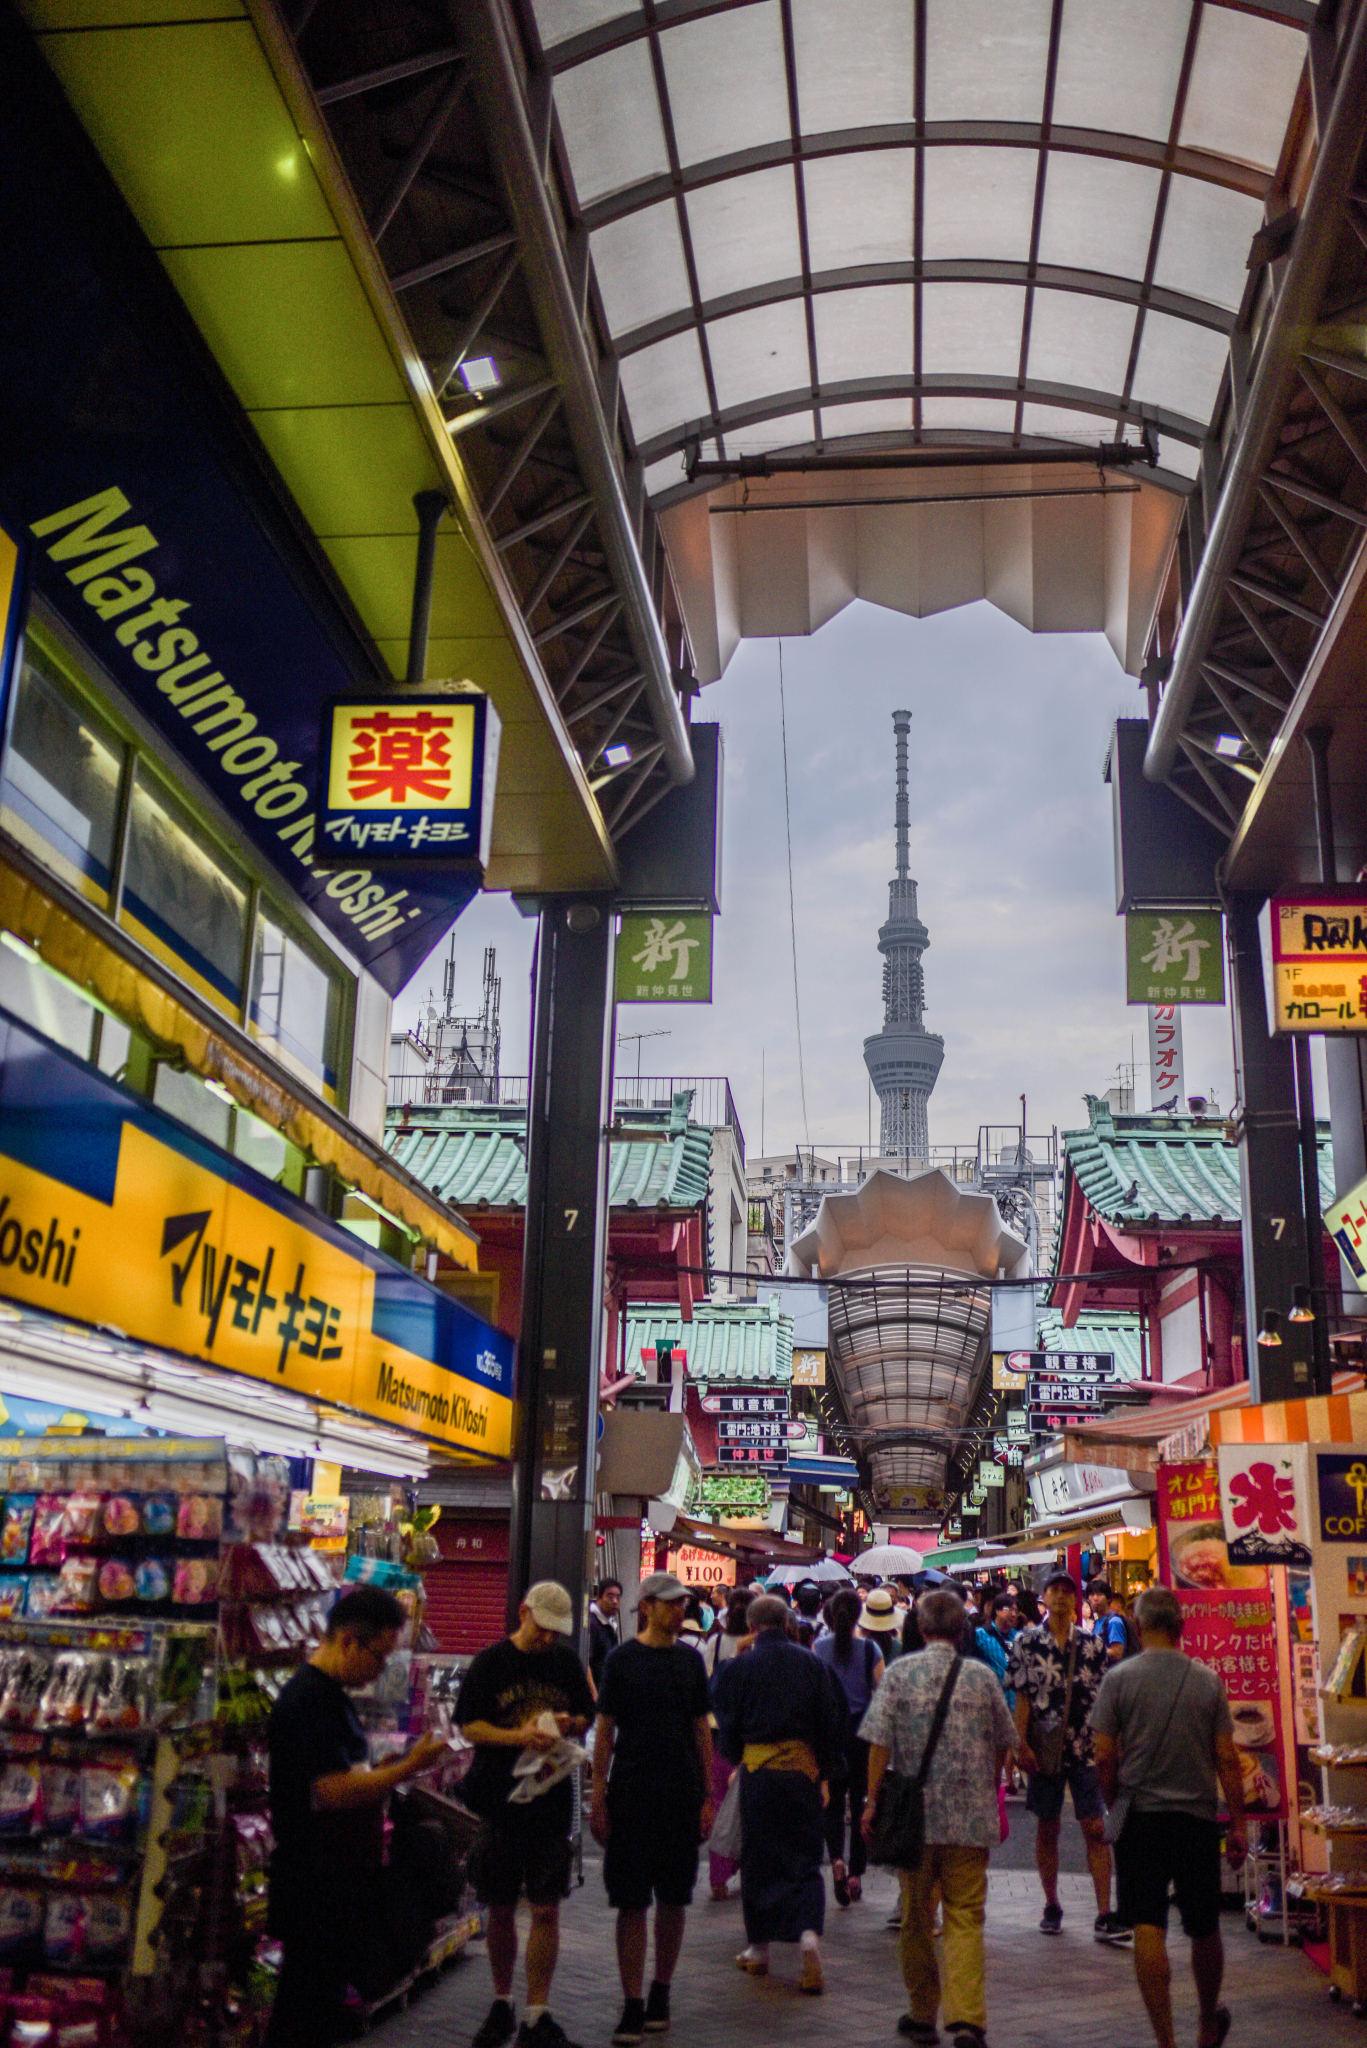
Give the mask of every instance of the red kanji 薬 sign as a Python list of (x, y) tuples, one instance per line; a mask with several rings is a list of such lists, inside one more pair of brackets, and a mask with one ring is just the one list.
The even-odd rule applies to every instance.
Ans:
[(323, 785), (317, 845), (324, 864), (345, 864), (362, 852), (367, 862), (431, 860), (487, 865), (500, 730), (498, 714), (484, 695), (463, 688), (436, 694), (396, 693), (387, 699), (336, 699), (325, 707), (322, 739)]
[(381, 708), (371, 715), (354, 717), (350, 729), (350, 751), (344, 770), (347, 799), (357, 805), (383, 798), (401, 806), (417, 796), (444, 806), (451, 798), (454, 767), (450, 753), (454, 716), (426, 710), (404, 716)]

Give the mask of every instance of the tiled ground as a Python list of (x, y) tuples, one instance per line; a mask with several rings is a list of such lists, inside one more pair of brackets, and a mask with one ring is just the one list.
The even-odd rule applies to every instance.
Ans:
[[(825, 1942), (826, 1994), (818, 2001), (796, 1993), (796, 1952), (775, 1947), (770, 1980), (749, 1980), (735, 1971), (733, 1957), (743, 1943), (739, 1903), (713, 1905), (700, 1884), (701, 1901), (692, 1910), (673, 2001), (673, 2042), (707, 2048), (858, 2048), (897, 2041), (894, 2022), (904, 2006), (894, 1935), (884, 1923), (896, 1889), (890, 1874), (870, 1871), (863, 1902), (843, 1912), (831, 1905)], [(1027, 1868), (998, 1868), (990, 1879), (987, 1936), (990, 2048), (1152, 2048), (1128, 1953), (1095, 1946), (1091, 1936), (1094, 1902), (1089, 1879), (1072, 1871), (1059, 1882), (1065, 1918), (1063, 1937), (1049, 1941), (1037, 1932), (1041, 1895), (1027, 1856), (1032, 1825), (1013, 1805), (1010, 1862)], [(1235, 2017), (1229, 2048), (1356, 2047), (1365, 2037), (1347, 2007), (1328, 2004), (1324, 1979), (1298, 1951), (1260, 1943), (1233, 1913), (1226, 1917), (1226, 1997)], [(562, 1947), (551, 2009), (582, 2048), (605, 2048), (620, 2007), (610, 1916), (595, 1853), (586, 1858), (584, 1887), (573, 1892), (562, 1913)], [(415, 1998), (409, 2010), (379, 2022), (369, 2037), (377, 2048), (462, 2048), (487, 2010), (491, 1983), (481, 1943), (430, 1989)], [(1175, 1927), (1171, 1938), (1179, 2042), (1195, 2044), (1196, 2019), (1185, 1943)], [(1075, 1869), (1081, 1860), (1079, 1839), (1064, 1860)]]

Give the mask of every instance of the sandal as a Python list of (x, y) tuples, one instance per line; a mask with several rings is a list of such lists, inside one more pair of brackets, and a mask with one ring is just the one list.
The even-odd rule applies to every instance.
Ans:
[(846, 1872), (846, 1867), (842, 1859), (837, 1858), (833, 1860), (832, 1868), (834, 1897), (840, 1906), (847, 1907), (852, 1899), (851, 1882)]

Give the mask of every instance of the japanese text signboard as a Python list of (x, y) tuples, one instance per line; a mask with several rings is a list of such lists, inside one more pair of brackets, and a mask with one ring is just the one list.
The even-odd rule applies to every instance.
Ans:
[(731, 1465), (786, 1464), (788, 1457), (788, 1446), (786, 1440), (761, 1445), (728, 1443), (719, 1442), (717, 1449), (717, 1461), (719, 1466)]
[(1218, 911), (1129, 911), (1126, 921), (1127, 961), (1127, 1002), (1134, 1004), (1222, 1004), (1224, 1000), (1224, 956), (1222, 916)]
[(1312, 1563), (1311, 1532), (1307, 1503), (1307, 1448), (1304, 1444), (1254, 1445), (1220, 1444), (1217, 1452), (1226, 1541), (1231, 1564), (1263, 1563), (1307, 1567)]
[(1018, 1392), (1023, 1395), (1030, 1378), (1046, 1375), (1109, 1381), (1115, 1378), (1115, 1354), (1067, 1353), (1036, 1351), (993, 1352), (993, 1389), (999, 1392)]
[(789, 1427), (786, 1420), (775, 1418), (754, 1418), (724, 1417), (717, 1421), (717, 1437), (719, 1443), (780, 1444), (789, 1441)]
[(1367, 1540), (1367, 1454), (1352, 1451), (1345, 1453), (1321, 1453), (1316, 1456), (1321, 1540), (1327, 1543), (1362, 1543)]
[(1160, 1466), (1158, 1475), (1159, 1577), (1176, 1591), (1184, 1616), (1182, 1644), (1188, 1654), (1217, 1672), (1231, 1704), (1247, 1809), (1262, 1817), (1285, 1817), (1287, 1808), (1273, 1593), (1267, 1566), (1232, 1563), (1225, 1540), (1219, 1469), (1212, 1461)]
[(616, 952), (615, 998), (619, 1002), (710, 1002), (712, 993), (712, 917), (708, 914), (632, 913), (623, 914)]
[(1324, 1227), (1334, 1240), (1350, 1269), (1360, 1282), (1367, 1274), (1367, 1178), (1356, 1184), (1323, 1212)]
[(323, 780), (319, 817), (320, 856), (343, 864), (362, 853), (372, 862), (488, 864), (501, 726), (498, 715), (483, 693), (429, 692), (368, 699), (335, 699), (323, 708), (320, 754)]
[(1267, 909), (1274, 1032), (1286, 1034), (1337, 1034), (1367, 1032), (1367, 895), (1359, 892), (1349, 901), (1341, 891), (1326, 891), (1274, 898)]
[(1185, 1095), (1181, 1009), (1177, 1004), (1149, 1005), (1148, 1026), (1150, 1066), (1151, 1110), (1155, 1112), (1179, 1111), (1183, 1108)]

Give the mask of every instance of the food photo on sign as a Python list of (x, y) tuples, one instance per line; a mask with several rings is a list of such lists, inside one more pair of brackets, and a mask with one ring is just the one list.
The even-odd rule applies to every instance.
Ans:
[(1219, 1467), (1212, 1460), (1163, 1466), (1158, 1473), (1159, 1574), (1178, 1593), (1184, 1616), (1183, 1645), (1191, 1656), (1217, 1672), (1229, 1699), (1247, 1809), (1264, 1817), (1285, 1818), (1287, 1781), (1293, 1763), (1284, 1748), (1273, 1587), (1267, 1566), (1233, 1563), (1226, 1543)]

